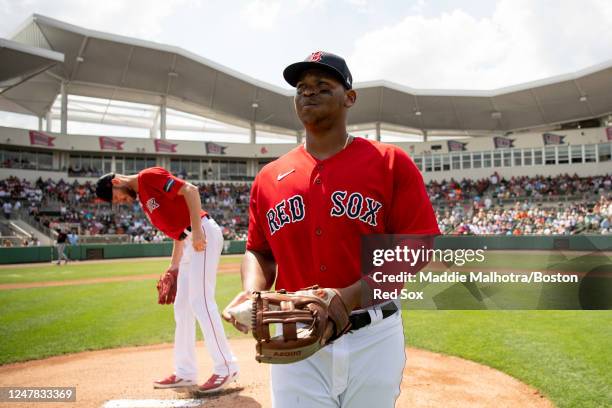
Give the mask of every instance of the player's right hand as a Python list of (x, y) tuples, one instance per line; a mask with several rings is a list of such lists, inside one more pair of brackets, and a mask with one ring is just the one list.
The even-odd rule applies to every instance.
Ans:
[(251, 298), (251, 292), (241, 291), (236, 296), (224, 309), (222, 313), (222, 317), (227, 321), (232, 324), (235, 328), (244, 333), (248, 333), (248, 327), (241, 323), (236, 320), (229, 312), (229, 310), (243, 303)]
[(207, 243), (205, 235), (202, 228), (197, 228), (193, 230), (192, 235), (192, 245), (195, 251), (198, 252), (204, 251), (205, 248)]

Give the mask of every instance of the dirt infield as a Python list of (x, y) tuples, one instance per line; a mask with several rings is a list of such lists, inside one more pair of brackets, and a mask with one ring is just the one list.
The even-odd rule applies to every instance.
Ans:
[[(88, 352), (23, 363), (0, 366), (0, 386), (76, 386), (77, 403), (69, 406), (80, 407), (101, 407), (107, 400), (128, 399), (174, 399), (191, 397), (168, 390), (153, 390), (152, 380), (171, 374), (173, 357), (171, 344)], [(465, 360), (416, 349), (407, 349), (408, 362), (404, 374), (401, 394), (396, 407), (519, 407), (549, 408), (554, 406), (534, 389), (499, 371)], [(270, 407), (269, 384), (269, 367), (254, 361), (254, 342), (249, 339), (231, 340), (232, 349), (240, 360), (241, 370), (239, 382), (220, 395), (212, 396), (202, 400), (202, 407), (235, 408)], [(200, 370), (200, 381), (204, 381), (211, 369), (211, 363), (200, 342), (197, 350)], [(67, 406), (57, 403), (45, 403), (45, 407)], [(27, 404), (10, 403), (10, 407), (23, 407)]]

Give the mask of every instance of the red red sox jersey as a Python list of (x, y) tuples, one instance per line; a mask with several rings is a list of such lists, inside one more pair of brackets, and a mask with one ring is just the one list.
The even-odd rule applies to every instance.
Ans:
[(292, 291), (317, 284), (323, 287), (347, 287), (361, 278), (360, 259), (360, 236), (366, 234), (439, 234), (437, 222), (420, 173), (408, 155), (398, 147), (361, 138), (355, 138), (346, 148), (328, 159), (318, 160), (309, 154), (302, 145), (264, 167), (253, 182), (250, 201), (247, 249), (272, 253), (278, 265), (276, 288)]
[[(138, 198), (143, 209), (152, 224), (168, 236), (177, 240), (186, 227), (191, 225), (188, 207), (183, 196), (177, 194), (186, 182), (174, 176), (164, 168), (158, 167), (152, 167), (141, 171), (138, 175)], [(201, 217), (206, 215), (206, 211), (202, 211)]]

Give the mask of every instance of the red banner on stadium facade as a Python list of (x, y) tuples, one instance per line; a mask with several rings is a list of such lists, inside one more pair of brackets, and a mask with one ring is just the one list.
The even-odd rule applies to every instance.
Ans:
[(222, 146), (218, 144), (211, 142), (206, 142), (205, 147), (206, 145), (206, 153), (209, 154), (217, 154), (222, 155), (226, 154), (225, 152), (226, 146)]
[(607, 127), (606, 129), (607, 139), (608, 141), (612, 141), (612, 127)]
[(497, 136), (493, 138), (494, 146), (495, 149), (502, 148), (512, 148), (514, 147), (513, 143), (515, 139), (504, 138), (506, 137), (504, 137)]
[(542, 135), (544, 143), (544, 145), (559, 145), (564, 144), (564, 138), (567, 137), (563, 135), (559, 135), (551, 133), (543, 133)]
[(32, 145), (38, 145), (48, 147), (54, 147), (53, 140), (57, 138), (46, 134), (42, 132), (34, 131), (29, 131), (30, 143)]
[(454, 140), (450, 140), (448, 141), (447, 142), (448, 150), (449, 152), (460, 151), (465, 151), (467, 143), (455, 141)]
[(156, 152), (175, 153), (176, 153), (176, 148), (179, 144), (172, 143), (165, 140), (157, 139), (154, 140), (155, 150)]
[(100, 136), (99, 139), (100, 149), (103, 150), (109, 150), (122, 151), (123, 149), (123, 145), (125, 142), (110, 137)]

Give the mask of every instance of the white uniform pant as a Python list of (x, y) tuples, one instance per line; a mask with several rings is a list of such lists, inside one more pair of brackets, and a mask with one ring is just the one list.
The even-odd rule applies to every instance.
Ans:
[(325, 347), (306, 360), (290, 364), (277, 364), (271, 366), (271, 378), (272, 404), (274, 408), (296, 408), (300, 407), (317, 408), (393, 408), (399, 395), (401, 381), (406, 360), (403, 327), (400, 312), (386, 319), (376, 321), (365, 327), (343, 336), (331, 345)]
[(214, 364), (213, 374), (226, 375), (238, 371), (237, 360), (231, 351), (223, 327), (215, 298), (216, 275), (223, 244), (223, 236), (220, 228), (214, 220), (204, 217), (202, 223), (207, 243), (206, 249), (200, 252), (194, 251), (190, 235), (184, 241), (183, 254), (180, 263), (179, 269), (177, 293), (174, 305), (174, 315), (176, 324), (174, 350), (175, 362), (175, 372), (178, 378), (197, 381), (196, 337), (196, 319), (201, 328), (208, 353)]

